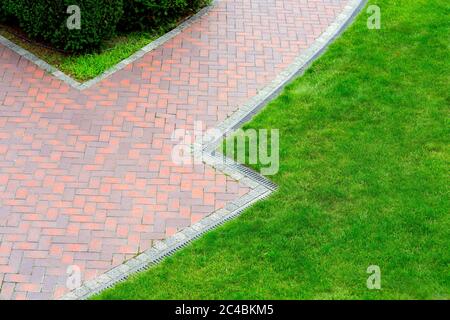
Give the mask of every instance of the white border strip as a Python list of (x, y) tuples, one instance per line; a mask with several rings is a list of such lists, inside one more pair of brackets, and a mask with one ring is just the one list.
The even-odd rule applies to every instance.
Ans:
[[(239, 128), (245, 123), (251, 120), (251, 118), (269, 102), (275, 98), (282, 90), (282, 89), (294, 79), (301, 75), (315, 60), (321, 56), (326, 49), (346, 28), (350, 24), (365, 5), (368, 0), (350, 0), (333, 23), (325, 30), (313, 44), (294, 60), (295, 61), (283, 71), (267, 86), (261, 90), (257, 94), (244, 104), (234, 113), (216, 127), (223, 135), (227, 135)], [(216, 145), (220, 142), (220, 138), (214, 141), (210, 136), (211, 141), (207, 149), (208, 151), (212, 152)]]
[(216, 168), (217, 164), (221, 163), (218, 167), (222, 168), (222, 171), (249, 188), (250, 192), (243, 196), (227, 204), (225, 208), (218, 210), (195, 224), (162, 241), (157, 241), (153, 247), (120, 265), (110, 270), (93, 280), (86, 282), (79, 288), (67, 294), (60, 299), (65, 300), (84, 300), (102, 291), (112, 287), (117, 283), (125, 280), (135, 273), (145, 270), (159, 263), (166, 257), (171, 255), (180, 249), (185, 247), (193, 241), (199, 238), (204, 234), (233, 219), (238, 216), (246, 209), (258, 201), (267, 197), (276, 189), (275, 185), (264, 178), (258, 181), (253, 178), (255, 174), (248, 169), (235, 163), (232, 161), (219, 156), (215, 156), (204, 154), (202, 159), (208, 165)]

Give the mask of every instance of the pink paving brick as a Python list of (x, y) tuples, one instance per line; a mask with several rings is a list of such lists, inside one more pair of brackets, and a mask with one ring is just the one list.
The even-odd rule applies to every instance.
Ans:
[(76, 265), (82, 269), (85, 281), (91, 279), (151, 246), (154, 241), (164, 239), (225, 205), (224, 199), (233, 199), (248, 192), (247, 188), (205, 165), (178, 167), (171, 162), (172, 132), (178, 128), (192, 129), (195, 121), (203, 121), (207, 127), (213, 127), (233, 113), (237, 108), (269, 83), (323, 32), (342, 10), (347, 0), (222, 0), (211, 12), (171, 40), (120, 71), (87, 90), (79, 91), (45, 73), (32, 63), (0, 44), (0, 297), (6, 299), (57, 298), (66, 292), (67, 266)]

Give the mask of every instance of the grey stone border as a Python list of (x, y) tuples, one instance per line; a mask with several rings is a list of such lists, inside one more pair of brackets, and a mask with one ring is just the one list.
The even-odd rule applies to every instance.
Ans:
[[(319, 37), (314, 43), (299, 56), (267, 86), (258, 92), (258, 94), (242, 105), (239, 109), (217, 126), (217, 129), (225, 136), (233, 132), (247, 122), (248, 122), (269, 102), (279, 95), (285, 86), (289, 84), (294, 79), (303, 74), (306, 69), (318, 58), (324, 53), (327, 48), (353, 21), (356, 16), (366, 4), (368, 0), (350, 0), (343, 10), (338, 16), (334, 22)], [(213, 153), (221, 139), (221, 138), (214, 140), (210, 136), (206, 150)]]
[[(95, 279), (84, 283), (80, 288), (76, 289), (62, 297), (62, 300), (73, 300), (86, 299), (126, 279), (137, 272), (148, 269), (200, 237), (205, 233), (240, 215), (243, 211), (258, 201), (271, 195), (276, 189), (276, 185), (261, 175), (215, 152), (221, 139), (211, 140), (203, 148), (202, 160), (208, 165), (249, 187), (251, 191), (245, 195), (227, 204), (225, 208), (217, 211), (193, 225), (162, 241), (157, 242), (154, 247), (103, 274)], [(352, 21), (365, 5), (368, 0), (350, 0), (342, 12), (323, 34), (318, 38), (310, 48), (303, 53), (267, 87), (260, 91), (258, 95), (252, 98), (231, 116), (216, 127), (225, 135), (228, 135), (240, 127), (277, 95), (294, 78), (303, 73), (308, 66), (323, 53), (327, 47)]]
[[(251, 189), (247, 194), (235, 200), (228, 203), (225, 208), (216, 211), (207, 217), (189, 227), (162, 241), (157, 241), (153, 247), (120, 265), (106, 272), (93, 280), (84, 283), (81, 287), (70, 292), (61, 298), (63, 300), (84, 300), (104, 290), (112, 287), (117, 283), (125, 280), (135, 273), (146, 270), (162, 261), (164, 258), (173, 254), (178, 250), (185, 247), (193, 241), (199, 238), (204, 234), (218, 227), (240, 215), (243, 211), (258, 201), (267, 197), (276, 189), (276, 186), (268, 180), (247, 168), (219, 155), (203, 154), (202, 159), (205, 163), (230, 176)], [(258, 179), (254, 178), (259, 175)]]
[(123, 60), (100, 75), (83, 83), (79, 82), (43, 60), (39, 58), (35, 55), (4, 37), (0, 35), (0, 44), (10, 49), (35, 64), (55, 77), (69, 85), (73, 88), (81, 91), (89, 88), (105, 79), (123, 68), (139, 59), (148, 53), (159, 47), (179, 34), (184, 30), (193, 24), (208, 13), (220, 0), (212, 0), (210, 5), (203, 8), (193, 16), (183, 22), (175, 28), (147, 45), (127, 58)]

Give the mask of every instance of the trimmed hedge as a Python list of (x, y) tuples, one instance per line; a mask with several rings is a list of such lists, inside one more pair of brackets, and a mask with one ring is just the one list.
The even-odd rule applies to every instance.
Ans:
[[(76, 52), (89, 51), (100, 47), (101, 43), (112, 36), (117, 29), (129, 31), (153, 28), (166, 23), (176, 21), (185, 15), (209, 2), (209, 0), (0, 0), (0, 21), (8, 16), (14, 17), (18, 22), (21, 28), (32, 38), (44, 41), (59, 49), (69, 52)], [(78, 5), (81, 10), (81, 28), (70, 30), (67, 26), (67, 21), (70, 16), (67, 12), (67, 8), (72, 5)]]
[[(123, 0), (0, 0), (5, 8), (7, 13), (9, 13), (17, 19), (22, 29), (32, 38), (43, 40), (60, 49), (71, 52), (75, 52), (92, 49), (99, 46), (103, 40), (113, 35), (118, 22), (122, 16), (123, 4)], [(70, 30), (67, 26), (67, 21), (70, 15), (67, 12), (68, 7), (72, 5), (76, 5), (80, 7), (81, 15), (81, 28)]]
[(143, 30), (167, 23), (181, 17), (189, 12), (189, 11), (196, 10), (210, 2), (209, 0), (129, 0), (124, 2), (124, 14), (120, 22), (120, 28), (124, 30)]
[(0, 22), (4, 22), (7, 18), (7, 14), (8, 15), (6, 11), (6, 7), (5, 6), (4, 1), (0, 0)]

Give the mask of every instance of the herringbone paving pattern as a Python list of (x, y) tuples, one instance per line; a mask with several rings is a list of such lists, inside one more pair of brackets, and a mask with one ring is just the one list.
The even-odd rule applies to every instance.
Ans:
[(193, 223), (248, 191), (246, 187), (205, 165), (179, 166), (171, 162), (172, 134), (178, 128), (192, 129), (194, 121), (203, 121), (206, 127), (214, 127), (271, 81), (322, 33), (341, 11), (347, 0), (222, 0), (210, 13), (159, 48), (89, 89), (81, 92), (47, 74), (32, 63), (0, 44), (0, 299), (46, 299), (59, 297), (66, 292), (67, 266), (76, 265), (83, 269), (83, 280), (89, 280), (152, 245), (153, 241), (162, 239)]

